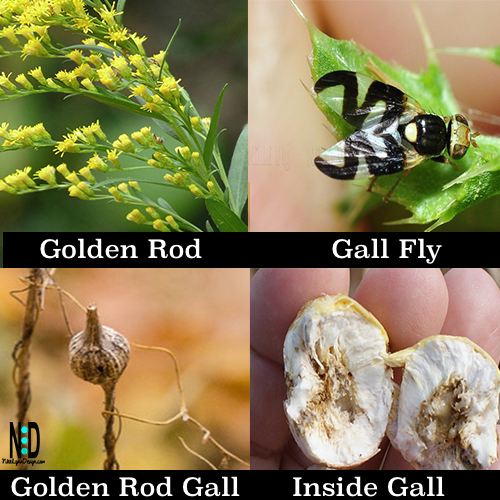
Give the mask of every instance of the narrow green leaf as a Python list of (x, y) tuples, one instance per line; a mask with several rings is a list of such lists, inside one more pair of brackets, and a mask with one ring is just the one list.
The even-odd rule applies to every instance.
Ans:
[(162, 198), (158, 198), (158, 203), (159, 207), (160, 207), (175, 215), (179, 215), (177, 213), (171, 206), (167, 201)]
[(206, 166), (209, 168), (211, 161), (211, 159), (217, 133), (217, 127), (222, 105), (223, 96), (227, 87), (227, 83), (223, 88), (220, 94), (215, 107), (214, 112), (211, 119), (211, 123), (210, 128), (206, 140), (203, 153), (203, 158)]
[(91, 98), (99, 102), (140, 115), (158, 119), (164, 121), (164, 117), (158, 113), (142, 109), (140, 105), (128, 99), (124, 96), (116, 92), (112, 92), (106, 89), (99, 87), (97, 87), (98, 92), (80, 90), (80, 92), (71, 95), (79, 95), (81, 94)]
[(235, 209), (237, 214), (241, 215), (248, 196), (248, 125), (245, 125), (238, 139), (232, 156), (228, 178), (229, 184), (233, 194), (235, 205)]
[(111, 48), (96, 45), (77, 44), (65, 47), (68, 54), (75, 49), (81, 49), (88, 50), (100, 53), (111, 59), (116, 55), (120, 55), (118, 52)]
[(117, 16), (119, 22), (120, 22), (121, 24), (126, 2), (126, 0), (118, 0), (116, 9), (118, 13), (122, 13)]
[(239, 217), (220, 201), (213, 199), (206, 199), (206, 206), (215, 224), (221, 232), (248, 232), (248, 228), (244, 222)]

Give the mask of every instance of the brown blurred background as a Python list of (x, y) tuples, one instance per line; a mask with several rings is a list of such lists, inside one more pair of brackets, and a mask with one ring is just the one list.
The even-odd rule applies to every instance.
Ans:
[[(55, 274), (58, 284), (85, 305), (95, 304), (99, 310), (102, 323), (119, 331), (132, 342), (166, 347), (174, 352), (180, 365), (183, 385), (190, 414), (211, 430), (213, 437), (232, 452), (248, 461), (249, 446), (249, 269), (58, 269)], [(31, 367), (32, 399), (28, 420), (39, 423), (41, 443), (38, 459), (45, 460), (45, 464), (34, 467), (42, 469), (101, 469), (104, 458), (102, 439), (105, 424), (101, 415), (104, 400), (102, 388), (75, 378), (69, 367), (67, 355), (69, 335), (66, 329), (57, 292), (46, 290), (44, 310), (41, 314), (33, 337)], [(117, 446), (117, 456), (121, 469), (206, 469), (206, 465), (184, 449), (178, 437), (182, 437), (189, 446), (218, 465), (222, 455), (209, 444), (202, 444), (203, 433), (190, 424), (178, 423), (165, 427), (123, 420), (121, 434)], [(179, 411), (179, 400), (173, 364), (166, 354), (132, 348), (130, 361), (118, 384), (116, 405), (120, 412), (152, 420), (166, 420)], [(28, 275), (28, 269), (0, 269), (0, 458), (9, 457), (9, 422), (15, 421), (16, 403), (12, 377), (12, 350), (20, 335), (24, 310), (22, 305), (9, 295), (9, 291), (24, 288), (19, 278)], [(85, 314), (69, 300), (64, 300), (74, 334), (84, 329)], [(242, 467), (232, 461), (231, 468)]]

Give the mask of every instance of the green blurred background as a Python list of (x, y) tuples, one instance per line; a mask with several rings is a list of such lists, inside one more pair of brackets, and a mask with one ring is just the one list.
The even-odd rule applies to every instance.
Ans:
[[(56, 269), (55, 280), (85, 305), (96, 304), (103, 324), (116, 329), (134, 343), (166, 347), (174, 352), (179, 364), (189, 413), (211, 430), (213, 437), (229, 450), (248, 461), (249, 456), (249, 269)], [(57, 470), (102, 469), (104, 458), (102, 436), (104, 432), (102, 388), (80, 380), (70, 370), (68, 358), (69, 335), (64, 324), (57, 291), (46, 290), (44, 305), (32, 339), (30, 366), (32, 398), (28, 419), (38, 424), (40, 431), (40, 451), (37, 459), (46, 461), (33, 469)], [(190, 447), (217, 465), (222, 455), (210, 443), (202, 444), (203, 432), (189, 423), (178, 422), (169, 426), (155, 426), (123, 419), (121, 434), (117, 444), (117, 458), (123, 470), (208, 469), (207, 465), (184, 449), (178, 437), (183, 438)], [(179, 411), (179, 397), (172, 360), (165, 354), (131, 347), (130, 361), (117, 386), (116, 406), (121, 413), (163, 422)], [(9, 458), (9, 423), (16, 419), (16, 399), (12, 376), (13, 363), (11, 353), (21, 333), (24, 308), (8, 292), (25, 287), (19, 278), (28, 275), (28, 269), (0, 269), (0, 458)], [(74, 333), (82, 331), (86, 315), (70, 301), (65, 299), (69, 321)], [(229, 468), (245, 468), (232, 460)], [(0, 460), (0, 469), (14, 469)]]
[[(247, 1), (237, 0), (207, 3), (201, 0), (186, 0), (182, 2), (166, 2), (159, 0), (143, 2), (129, 0), (126, 5), (123, 23), (131, 31), (147, 37), (144, 47), (148, 55), (155, 54), (166, 47), (181, 18), (183, 22), (171, 48), (168, 60), (170, 70), (188, 92), (201, 115), (210, 117), (222, 87), (228, 82), (218, 129), (226, 128), (219, 140), (224, 163), (228, 168), (235, 143), (243, 127), (247, 122)], [(67, 189), (17, 196), (0, 191), (0, 231), (152, 231), (151, 226), (142, 226), (126, 221), (125, 216), (135, 207), (112, 202), (85, 202), (68, 196)], [(60, 94), (45, 94), (0, 103), (0, 123), (7, 122), (11, 128), (43, 122), (53, 138), (58, 140), (70, 130), (100, 120), (101, 126), (110, 141), (114, 140), (122, 133), (129, 134), (143, 126), (151, 126), (154, 133), (164, 135), (150, 119), (121, 111), (82, 97), (65, 98)], [(48, 164), (56, 166), (62, 161), (50, 149), (35, 151), (30, 149), (0, 154), (0, 178), (29, 165), (34, 171)], [(203, 200), (194, 199), (192, 195), (172, 189), (150, 189), (146, 192), (153, 197), (162, 196), (183, 216), (203, 229), (206, 212)], [(46, 77), (51, 76), (64, 67), (59, 60), (28, 57), (24, 62), (16, 57), (0, 59), (0, 70), (15, 75), (41, 65)], [(77, 170), (86, 164), (87, 155), (65, 154), (62, 160), (68, 164), (69, 170)], [(77, 37), (71, 33), (51, 28), (51, 36), (68, 45), (78, 43)], [(162, 180), (163, 174), (158, 169), (141, 171), (141, 176)]]

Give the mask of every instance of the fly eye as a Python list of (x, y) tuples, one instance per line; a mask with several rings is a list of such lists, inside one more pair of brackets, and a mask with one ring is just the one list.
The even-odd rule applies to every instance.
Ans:
[(455, 159), (460, 159), (464, 156), (467, 151), (468, 148), (466, 146), (458, 145), (460, 144), (455, 144), (453, 148), (452, 154), (452, 158)]
[(468, 126), (468, 123), (466, 119), (463, 115), (459, 114), (456, 114), (455, 117), (456, 121), (457, 121), (463, 124)]

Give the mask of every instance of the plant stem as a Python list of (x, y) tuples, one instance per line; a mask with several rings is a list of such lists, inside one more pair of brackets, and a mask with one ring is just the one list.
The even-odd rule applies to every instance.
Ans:
[[(103, 470), (119, 470), (119, 465), (116, 459), (115, 448), (117, 439), (114, 433), (114, 418), (113, 413), (104, 413), (105, 423), (104, 443), (107, 456), (103, 466)], [(111, 385), (113, 386), (103, 387), (105, 394), (105, 412), (114, 412), (115, 392), (115, 384)]]
[[(15, 363), (14, 365), (13, 378), (16, 389), (17, 405), (17, 419), (20, 423), (22, 427), (28, 424), (28, 419), (27, 414), (31, 401), (30, 368), (30, 348), (32, 335), (34, 331), (43, 300), (43, 295), (44, 289), (47, 283), (47, 275), (50, 279), (50, 273), (44, 268), (31, 268), (29, 276), (27, 277), (28, 287), (28, 292), (25, 307), (22, 336), (14, 348), (12, 355)], [(18, 463), (17, 468), (21, 470), (25, 470), (29, 467), (27, 463)], [(17, 436), (20, 443), (21, 436)]]

